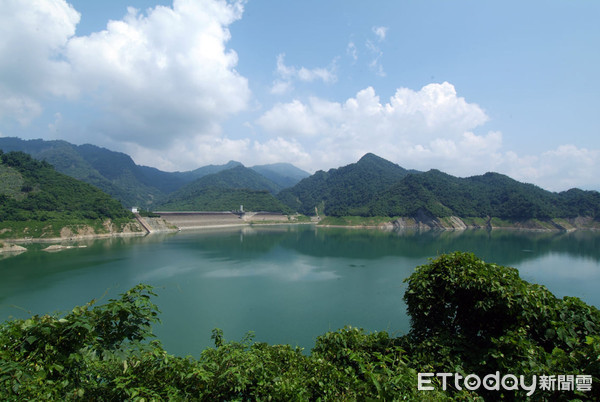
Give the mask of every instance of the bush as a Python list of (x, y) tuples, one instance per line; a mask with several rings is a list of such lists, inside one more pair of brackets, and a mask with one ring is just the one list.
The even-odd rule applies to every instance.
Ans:
[[(599, 343), (600, 313), (595, 307), (587, 305), (577, 298), (569, 297), (558, 299), (543, 286), (528, 283), (520, 278), (516, 269), (486, 263), (472, 254), (458, 252), (440, 256), (429, 264), (420, 267), (407, 279), (408, 287), (404, 297), (412, 321), (407, 343), (417, 366), (433, 368), (436, 372), (456, 372), (457, 367), (467, 372), (484, 375), (497, 372), (528, 376), (548, 374), (564, 375), (573, 374), (590, 374), (597, 383), (600, 376)], [(592, 395), (560, 393), (553, 397), (600, 397), (600, 391), (597, 386)], [(513, 397), (524, 397), (517, 392)]]

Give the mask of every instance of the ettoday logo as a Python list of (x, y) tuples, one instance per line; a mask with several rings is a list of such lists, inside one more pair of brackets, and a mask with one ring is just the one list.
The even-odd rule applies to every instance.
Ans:
[(475, 374), (470, 374), (466, 376), (456, 373), (418, 373), (418, 391), (425, 391), (433, 390), (436, 388), (432, 385), (433, 377), (437, 377), (441, 383), (442, 390), (446, 390), (449, 384), (459, 391), (464, 389), (472, 391), (476, 391), (482, 387), (487, 390), (492, 391), (509, 390), (523, 390), (527, 392), (527, 396), (531, 396), (538, 388), (544, 391), (573, 391), (590, 392), (592, 385), (592, 379), (591, 375), (533, 375), (528, 381), (523, 375), (517, 376), (512, 374), (508, 374), (501, 376), (498, 370), (496, 373), (487, 375), (482, 378)]

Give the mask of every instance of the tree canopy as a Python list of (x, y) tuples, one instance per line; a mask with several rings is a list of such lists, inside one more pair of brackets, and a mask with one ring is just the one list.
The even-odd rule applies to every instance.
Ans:
[(11, 187), (3, 186), (0, 192), (0, 220), (5, 221), (49, 220), (58, 218), (65, 219), (110, 219), (127, 218), (130, 214), (115, 200), (95, 187), (62, 174), (55, 171), (52, 165), (44, 161), (38, 161), (21, 152), (10, 152), (1, 154), (0, 161), (0, 167), (3, 174), (9, 176), (14, 183), (20, 183), (20, 187)]

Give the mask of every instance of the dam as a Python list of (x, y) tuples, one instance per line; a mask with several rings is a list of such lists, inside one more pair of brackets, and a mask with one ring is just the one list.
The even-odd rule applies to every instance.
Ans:
[(253, 223), (285, 223), (290, 222), (290, 218), (282, 213), (272, 212), (252, 212), (230, 211), (154, 211), (153, 213), (158, 215), (168, 223), (175, 226), (181, 230), (188, 230), (204, 228), (252, 224)]

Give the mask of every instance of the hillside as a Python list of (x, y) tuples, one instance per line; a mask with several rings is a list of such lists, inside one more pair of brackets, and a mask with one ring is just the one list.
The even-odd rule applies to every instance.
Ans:
[[(95, 187), (55, 171), (49, 163), (35, 160), (25, 153), (19, 152), (4, 153), (0, 152), (0, 217), (1, 237), (8, 238), (54, 236), (65, 225), (94, 222), (101, 226), (107, 220), (124, 223), (129, 222), (131, 215), (115, 200)], [(26, 227), (30, 232), (24, 231)]]
[(457, 216), (462, 217), (495, 217), (508, 220), (519, 221), (531, 219), (574, 218), (578, 216), (590, 217), (597, 219), (600, 215), (600, 193), (592, 191), (572, 190), (560, 193), (549, 192), (531, 184), (526, 184), (497, 173), (487, 173), (483, 175), (464, 178), (458, 178), (436, 170), (432, 170), (425, 173), (408, 176), (380, 195), (370, 203), (367, 209), (367, 215), (404, 216), (415, 216), (420, 213), (437, 217)]
[(215, 211), (238, 210), (240, 205), (244, 205), (244, 209), (254, 211), (287, 212), (291, 211), (272, 195), (280, 189), (278, 185), (251, 169), (241, 166), (237, 166), (232, 168), (202, 177), (186, 185), (166, 198), (163, 202), (159, 203), (156, 208), (162, 210)]
[(245, 211), (259, 211), (280, 212), (288, 214), (293, 211), (283, 204), (267, 191), (263, 190), (236, 189), (228, 188), (208, 188), (200, 191), (192, 197), (179, 199), (172, 199), (158, 206), (156, 210), (167, 211), (234, 211), (239, 210), (242, 204)]
[[(125, 207), (136, 206), (150, 209), (161, 199), (199, 178), (238, 166), (243, 166), (240, 162), (231, 161), (223, 165), (209, 165), (187, 172), (166, 172), (155, 168), (137, 165), (129, 155), (88, 144), (78, 146), (64, 141), (24, 140), (12, 137), (0, 138), (0, 149), (6, 151), (19, 151), (27, 153), (36, 159), (49, 162), (57, 171), (93, 185), (119, 200)], [(292, 186), (309, 174), (289, 164), (273, 164), (253, 167), (253, 169), (278, 185), (278, 189)]]
[(310, 176), (310, 174), (288, 163), (275, 163), (275, 164), (251, 166), (251, 169), (277, 184), (281, 189), (292, 187), (305, 178)]
[(335, 217), (350, 216), (377, 217), (408, 217), (422, 219), (453, 217), (468, 218), (481, 218), (476, 222), (485, 225), (492, 217), (514, 222), (520, 222), (530, 220), (573, 219), (580, 217), (595, 221), (600, 220), (600, 192), (575, 189), (559, 193), (550, 192), (531, 184), (522, 183), (498, 173), (491, 173), (465, 178), (458, 178), (434, 169), (424, 173), (406, 170), (390, 162), (368, 153), (356, 163), (326, 172), (320, 171), (292, 187), (281, 192), (277, 197), (297, 212), (313, 215), (316, 207), (320, 213)]
[(338, 216), (349, 215), (361, 215), (367, 213), (366, 207), (372, 200), (375, 195), (390, 187), (404, 177), (409, 174), (407, 170), (395, 164), (370, 153), (365, 155), (356, 163), (335, 169), (331, 169), (327, 172), (319, 171), (309, 177), (304, 179), (293, 187), (280, 192), (278, 198), (292, 209), (304, 214), (311, 215), (315, 214), (315, 207), (321, 214)]

